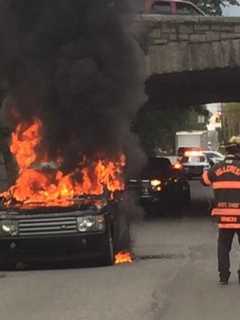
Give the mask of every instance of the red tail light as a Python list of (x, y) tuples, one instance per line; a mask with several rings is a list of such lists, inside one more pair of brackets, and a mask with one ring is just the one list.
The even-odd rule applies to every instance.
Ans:
[(183, 167), (181, 163), (177, 162), (173, 165), (173, 167), (174, 169), (181, 170)]

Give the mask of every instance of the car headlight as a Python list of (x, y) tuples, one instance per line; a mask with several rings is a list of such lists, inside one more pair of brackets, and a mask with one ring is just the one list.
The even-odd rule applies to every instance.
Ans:
[(86, 216), (78, 217), (77, 220), (77, 227), (79, 232), (98, 231), (104, 231), (105, 227), (105, 220), (104, 215), (97, 215), (95, 216)]
[(18, 226), (17, 221), (9, 220), (4, 220), (0, 222), (0, 236), (16, 236), (18, 233)]
[(154, 191), (158, 191), (158, 192), (162, 191), (162, 182), (160, 180), (156, 179), (152, 180), (151, 179), (150, 183), (153, 190)]
[(152, 187), (156, 187), (161, 185), (161, 181), (157, 179), (152, 180), (150, 182)]

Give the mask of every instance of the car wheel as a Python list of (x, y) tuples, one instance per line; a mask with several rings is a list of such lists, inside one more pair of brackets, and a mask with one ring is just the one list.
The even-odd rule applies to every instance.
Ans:
[(0, 271), (7, 270), (13, 270), (17, 269), (15, 267), (15, 263), (11, 263), (8, 261), (6, 261), (0, 260)]
[(183, 191), (183, 205), (186, 206), (190, 203), (191, 199), (191, 194), (189, 186), (187, 185), (185, 186), (184, 184)]
[(113, 265), (114, 263), (114, 247), (112, 233), (110, 227), (109, 229), (106, 236), (104, 252), (103, 259), (102, 258), (103, 265), (108, 266)]
[(0, 271), (4, 269), (4, 265), (2, 261), (0, 259)]
[(130, 228), (129, 224), (125, 223), (127, 224), (123, 223), (125, 224), (120, 226), (120, 230), (118, 230), (118, 234), (114, 241), (115, 246), (114, 247), (116, 253), (120, 252), (121, 251), (129, 250), (130, 248)]
[(168, 209), (166, 204), (164, 203), (158, 204), (160, 203), (156, 203), (146, 206), (144, 206), (144, 210), (146, 215), (146, 217), (150, 217), (163, 216), (167, 209)]

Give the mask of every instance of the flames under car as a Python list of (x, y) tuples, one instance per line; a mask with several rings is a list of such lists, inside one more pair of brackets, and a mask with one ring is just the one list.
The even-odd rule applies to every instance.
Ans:
[(21, 207), (2, 209), (0, 213), (0, 266), (15, 264), (19, 262), (24, 263), (46, 261), (60, 261), (93, 260), (99, 262), (103, 265), (113, 265), (115, 254), (121, 250), (126, 249), (129, 242), (129, 233), (128, 224), (125, 216), (119, 212), (119, 203), (120, 199), (108, 201), (102, 197), (89, 197), (83, 197), (78, 199), (78, 204), (68, 207), (37, 207), (27, 208)]

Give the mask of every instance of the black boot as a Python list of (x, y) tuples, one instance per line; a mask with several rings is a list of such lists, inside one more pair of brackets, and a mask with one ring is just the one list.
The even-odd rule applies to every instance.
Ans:
[(238, 272), (238, 282), (240, 285), (240, 269)]
[(219, 284), (222, 285), (228, 285), (228, 279), (219, 279)]
[[(228, 281), (231, 273), (229, 272), (225, 274), (223, 274), (219, 273), (219, 284), (224, 285), (228, 285)], [(239, 274), (240, 276), (240, 273)]]

